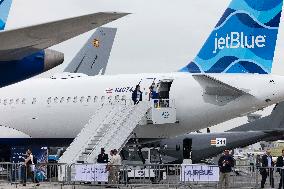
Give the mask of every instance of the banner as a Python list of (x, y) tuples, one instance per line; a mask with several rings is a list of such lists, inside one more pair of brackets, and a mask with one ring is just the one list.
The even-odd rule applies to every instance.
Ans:
[(218, 182), (219, 180), (219, 167), (215, 166), (205, 165), (180, 165), (182, 166), (180, 178), (180, 181), (188, 181), (205, 182)]
[(106, 169), (107, 164), (83, 164), (81, 165), (75, 165), (75, 177), (71, 180), (74, 181), (83, 181), (90, 182), (94, 181), (99, 182), (108, 182), (108, 172)]

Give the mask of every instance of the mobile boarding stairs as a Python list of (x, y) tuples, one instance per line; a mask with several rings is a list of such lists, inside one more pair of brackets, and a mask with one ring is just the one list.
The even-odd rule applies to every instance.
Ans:
[(96, 163), (97, 157), (99, 154), (102, 147), (108, 152), (113, 149), (121, 150), (132, 136), (133, 132), (137, 125), (157, 124), (176, 123), (176, 110), (174, 100), (164, 99), (154, 99), (150, 101), (142, 101), (136, 105), (133, 105), (133, 102), (129, 100), (118, 100), (110, 101), (107, 103), (102, 103), (95, 113), (60, 158), (59, 163), (73, 164), (74, 163)]

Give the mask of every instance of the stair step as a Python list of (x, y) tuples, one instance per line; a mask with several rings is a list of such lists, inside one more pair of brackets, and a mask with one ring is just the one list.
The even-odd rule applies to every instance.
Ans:
[(150, 107), (150, 102), (142, 102), (135, 106), (131, 104), (126, 105), (118, 104), (109, 105), (105, 104), (104, 106), (97, 110), (96, 114), (89, 121), (84, 127), (80, 133), (68, 148), (62, 157), (67, 164), (70, 158), (70, 163), (79, 162), (86, 163), (86, 162), (90, 163), (96, 160), (97, 156), (100, 152), (101, 147), (104, 147), (106, 151), (114, 148), (119, 149), (124, 145), (132, 134), (133, 129), (138, 125), (139, 121), (143, 118)]

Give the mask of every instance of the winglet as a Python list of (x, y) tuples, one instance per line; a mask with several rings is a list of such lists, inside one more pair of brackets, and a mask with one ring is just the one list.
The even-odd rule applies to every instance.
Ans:
[(0, 30), (4, 30), (5, 28), (6, 23), (9, 13), (12, 2), (12, 0), (0, 0)]

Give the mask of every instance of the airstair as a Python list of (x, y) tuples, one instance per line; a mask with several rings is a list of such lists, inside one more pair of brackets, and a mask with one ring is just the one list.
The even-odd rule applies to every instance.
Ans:
[(147, 113), (151, 107), (151, 103), (148, 101), (143, 101), (136, 105), (120, 101), (107, 104), (103, 104), (97, 109), (95, 113), (64, 153), (58, 162), (68, 164), (80, 162), (81, 163), (95, 163), (101, 148), (105, 148), (108, 153), (112, 149), (116, 149), (121, 150), (132, 135), (133, 131), (138, 124), (145, 119)]

